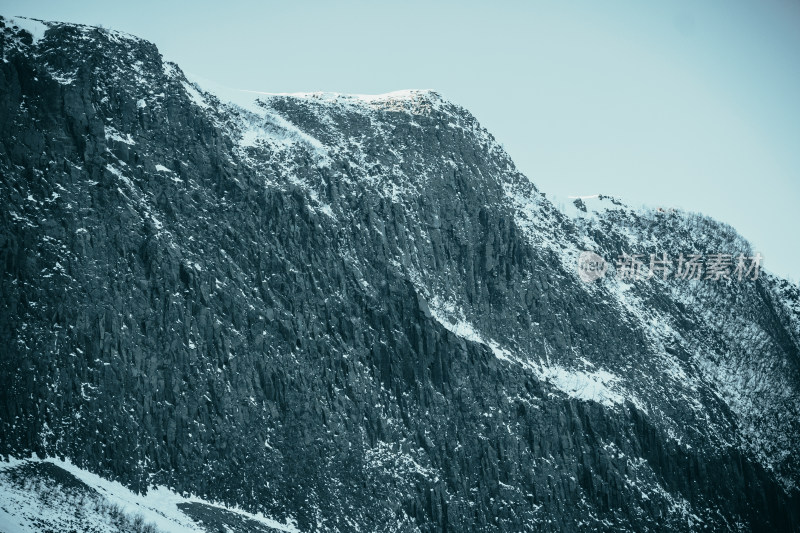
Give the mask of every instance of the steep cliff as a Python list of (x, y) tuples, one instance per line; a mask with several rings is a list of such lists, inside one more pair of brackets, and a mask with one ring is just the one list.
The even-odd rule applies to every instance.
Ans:
[(787, 531), (800, 528), (800, 393), (800, 301), (796, 287), (764, 273), (756, 280), (621, 279), (612, 273), (588, 284), (575, 267), (581, 250), (592, 250), (610, 260), (624, 253), (754, 253), (732, 229), (698, 215), (635, 211), (616, 202), (565, 216), (527, 179), (470, 113), (427, 90), (376, 96), (264, 95), (249, 105), (235, 105), (202, 90), (147, 42), (113, 31), (76, 25), (2, 19), (0, 79), (0, 347), (0, 455), (67, 457), (77, 465), (142, 493), (156, 484), (295, 523), (300, 531), (532, 531), (700, 529)]

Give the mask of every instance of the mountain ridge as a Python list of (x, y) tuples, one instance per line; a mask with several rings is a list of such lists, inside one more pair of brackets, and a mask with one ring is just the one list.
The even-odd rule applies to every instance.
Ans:
[(160, 484), (296, 523), (302, 531), (573, 530), (584, 525), (632, 530), (701, 528), (796, 529), (799, 365), (797, 293), (770, 274), (743, 284), (650, 279), (628, 283), (611, 275), (588, 285), (577, 276), (579, 252), (591, 250), (611, 261), (622, 253), (751, 251), (719, 224), (700, 217), (615, 210), (582, 220), (565, 216), (527, 179), (468, 111), (427, 93), (392, 104), (344, 105), (345, 98), (269, 96), (249, 108), (234, 108), (209, 95), (161, 57), (154, 45), (96, 28), (52, 23), (37, 41), (2, 20), (2, 192), (2, 306), (6, 319), (0, 334), (9, 351), (1, 360), (0, 455), (68, 456), (77, 465), (141, 491)]

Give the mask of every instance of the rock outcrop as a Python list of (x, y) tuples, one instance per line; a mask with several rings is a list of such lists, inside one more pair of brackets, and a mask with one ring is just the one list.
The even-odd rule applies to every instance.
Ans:
[(295, 523), (301, 531), (412, 531), (739, 530), (792, 531), (800, 527), (800, 325), (798, 288), (763, 272), (757, 280), (620, 279), (611, 274), (587, 284), (574, 267), (582, 249), (613, 259), (624, 253), (753, 253), (729, 227), (697, 215), (638, 211), (616, 204), (567, 216), (538, 191), (469, 112), (426, 90), (367, 97), (322, 94), (262, 96), (251, 105), (235, 105), (202, 90), (147, 42), (119, 32), (77, 25), (0, 19), (0, 266), (0, 456), (58, 456), (140, 492), (158, 484)]

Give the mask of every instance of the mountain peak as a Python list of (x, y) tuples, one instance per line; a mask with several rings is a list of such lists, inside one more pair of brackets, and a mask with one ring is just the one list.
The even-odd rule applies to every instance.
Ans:
[(6, 16), (0, 15), (0, 24), (14, 31), (23, 31), (29, 33), (33, 38), (33, 44), (38, 44), (41, 40), (45, 38), (47, 32), (54, 29), (64, 29), (71, 30), (80, 34), (86, 38), (90, 38), (100, 36), (104, 36), (116, 41), (125, 40), (139, 42), (147, 42), (137, 36), (124, 32), (99, 26), (88, 25), (68, 22), (50, 21), (29, 17), (19, 16)]

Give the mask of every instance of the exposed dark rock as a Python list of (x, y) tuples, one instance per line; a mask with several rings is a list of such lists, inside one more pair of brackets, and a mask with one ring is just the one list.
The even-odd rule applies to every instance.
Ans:
[(52, 23), (40, 40), (0, 18), (0, 266), (0, 455), (68, 456), (77, 464), (142, 492), (155, 483), (296, 523), (301, 531), (419, 531), (730, 530), (787, 531), (799, 529), (800, 309), (797, 287), (767, 275), (755, 280), (710, 282), (649, 279), (626, 284), (609, 276), (588, 285), (573, 269), (577, 251), (587, 247), (610, 259), (622, 253), (751, 251), (732, 229), (700, 216), (637, 212), (612, 199), (613, 208), (574, 221), (560, 213), (521, 173), (470, 113), (427, 91), (369, 99), (323, 95), (264, 97), (260, 109), (239, 109), (199, 90), (151, 44), (113, 31)]

